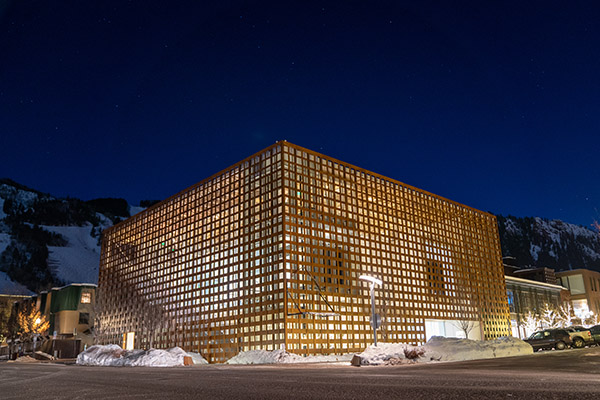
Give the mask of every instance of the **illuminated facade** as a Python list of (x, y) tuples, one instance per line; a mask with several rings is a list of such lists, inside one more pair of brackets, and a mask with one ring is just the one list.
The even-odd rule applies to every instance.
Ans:
[(571, 301), (575, 315), (583, 321), (589, 320), (594, 321), (593, 316), (600, 315), (600, 273), (596, 271), (584, 269), (575, 269), (577, 270), (561, 271), (556, 274), (562, 285), (570, 291)]
[(177, 345), (189, 351), (199, 351), (212, 362), (224, 361), (242, 350), (284, 348), (297, 354), (328, 354), (361, 351), (371, 342), (369, 285), (357, 278), (363, 274), (375, 276), (385, 282), (376, 291), (376, 310), (383, 318), (383, 325), (378, 331), (379, 341), (421, 343), (426, 340), (426, 328), (463, 320), (478, 321), (479, 337), (490, 338), (510, 334), (508, 309), (496, 217), (286, 142), (280, 142), (144, 211), (104, 232), (98, 290), (100, 343), (121, 343), (126, 332), (135, 332), (136, 347), (168, 347)]
[(538, 318), (545, 308), (553, 308), (558, 310), (563, 305), (567, 290), (563, 286), (533, 280), (525, 279), (515, 276), (505, 276), (507, 291), (507, 295), (509, 307), (512, 336), (524, 339), (530, 336), (534, 332), (527, 329), (526, 319), (528, 314), (532, 314)]

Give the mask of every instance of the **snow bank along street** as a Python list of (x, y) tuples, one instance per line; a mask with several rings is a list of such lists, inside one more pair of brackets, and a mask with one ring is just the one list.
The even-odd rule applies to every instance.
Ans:
[[(377, 347), (371, 346), (359, 355), (362, 365), (371, 365), (392, 364), (414, 362), (422, 363), (440, 361), (461, 361), (515, 356), (533, 353), (532, 347), (523, 341), (512, 337), (505, 337), (494, 340), (486, 341), (440, 337), (434, 337), (423, 346), (416, 346), (400, 343), (379, 343)], [(353, 354), (339, 356), (312, 356), (304, 357), (289, 353), (283, 350), (269, 351), (255, 350), (241, 353), (226, 362), (228, 364), (279, 364), (302, 363), (331, 362), (348, 362), (352, 360)]]
[[(408, 363), (422, 363), (442, 361), (460, 361), (506, 357), (533, 354), (532, 347), (521, 340), (511, 337), (505, 337), (488, 341), (480, 341), (465, 339), (438, 337), (434, 337), (423, 346), (414, 346), (406, 344), (390, 343), (380, 343), (377, 347), (371, 346), (358, 355), (362, 365), (374, 365)], [(190, 356), (195, 364), (207, 364), (206, 360), (198, 353), (188, 353), (177, 347), (166, 350), (124, 350), (118, 345), (97, 345), (91, 347), (77, 357), (77, 365), (112, 366), (141, 366), (162, 367), (179, 366), (184, 365), (184, 356)], [(355, 354), (304, 357), (281, 350), (270, 351), (260, 350), (253, 350), (240, 353), (227, 361), (226, 364), (242, 364), (246, 365), (269, 364), (329, 363), (349, 363)]]
[(253, 351), (242, 352), (227, 361), (226, 364), (281, 364), (304, 363), (346, 362), (350, 362), (354, 354), (321, 356), (309, 356), (305, 357), (290, 353), (284, 350), (267, 351), (263, 350), (251, 350)]
[[(433, 337), (423, 346), (413, 346), (406, 344), (396, 344), (380, 343), (377, 347), (371, 346), (362, 353), (358, 354), (361, 358), (361, 365), (375, 365), (406, 362), (410, 361), (419, 363), (437, 361), (460, 361), (506, 357), (533, 354), (533, 350), (530, 345), (519, 339), (511, 337), (503, 337), (495, 340), (485, 341), (440, 337)], [(411, 354), (417, 356), (412, 359)]]

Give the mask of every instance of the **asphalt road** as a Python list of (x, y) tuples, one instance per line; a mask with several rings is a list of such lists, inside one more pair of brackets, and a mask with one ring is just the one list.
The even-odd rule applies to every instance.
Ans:
[(539, 353), (530, 356), (465, 362), (371, 367), (355, 367), (333, 364), (258, 366), (230, 366), (220, 365), (168, 368), (83, 367), (77, 365), (0, 363), (0, 400), (25, 399), (144, 399), (328, 399), (600, 399), (600, 347)]

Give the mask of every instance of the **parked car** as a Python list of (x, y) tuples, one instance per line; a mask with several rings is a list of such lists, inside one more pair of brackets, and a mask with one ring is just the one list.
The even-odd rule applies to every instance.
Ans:
[(600, 345), (600, 325), (597, 325), (590, 328), (589, 329), (596, 344), (599, 345)]
[(541, 349), (550, 349), (554, 348), (558, 350), (562, 350), (573, 344), (571, 337), (565, 329), (546, 329), (546, 330), (534, 332), (528, 339), (524, 340), (532, 346), (534, 351)]
[(577, 348), (581, 348), (587, 345), (591, 345), (595, 344), (594, 339), (590, 330), (581, 326), (571, 326), (572, 327), (563, 328), (570, 333), (569, 334), (573, 342), (573, 347)]

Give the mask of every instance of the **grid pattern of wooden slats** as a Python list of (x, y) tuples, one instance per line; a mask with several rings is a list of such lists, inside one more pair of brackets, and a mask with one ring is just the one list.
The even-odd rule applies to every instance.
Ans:
[(98, 293), (101, 343), (120, 343), (123, 332), (136, 331), (137, 347), (168, 347), (176, 345), (202, 353), (211, 361), (223, 361), (244, 350), (285, 348), (299, 354), (330, 354), (361, 350), (372, 341), (369, 319), (370, 311), (368, 285), (358, 280), (360, 274), (370, 274), (385, 281), (376, 294), (376, 309), (384, 318), (379, 340), (420, 344), (425, 341), (425, 319), (480, 320), (487, 339), (509, 334), (507, 300), (495, 217), (283, 141), (215, 175), (108, 230), (104, 233)]

